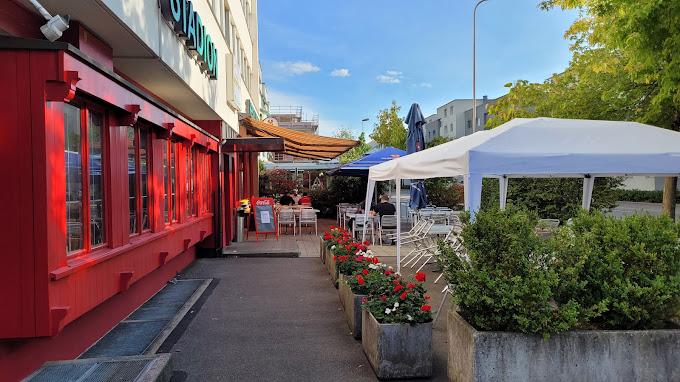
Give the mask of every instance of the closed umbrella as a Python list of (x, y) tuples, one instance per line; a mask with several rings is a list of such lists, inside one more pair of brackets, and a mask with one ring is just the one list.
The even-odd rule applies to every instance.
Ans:
[[(407, 146), (407, 153), (409, 154), (423, 150), (425, 145), (423, 128), (422, 125), (426, 122), (418, 104), (417, 103), (413, 103), (406, 117), (405, 121), (408, 125)], [(423, 208), (427, 206), (427, 197), (422, 179), (411, 179), (410, 198), (410, 202), (409, 204), (411, 208)]]

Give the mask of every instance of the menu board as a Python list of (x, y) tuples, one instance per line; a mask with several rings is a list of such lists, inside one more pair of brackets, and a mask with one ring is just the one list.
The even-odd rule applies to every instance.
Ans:
[(278, 241), (278, 234), (276, 222), (276, 218), (274, 208), (274, 202), (272, 198), (253, 198), (251, 204), (251, 208), (254, 214), (255, 220), (255, 227), (257, 239), (259, 242), (259, 234), (275, 233)]

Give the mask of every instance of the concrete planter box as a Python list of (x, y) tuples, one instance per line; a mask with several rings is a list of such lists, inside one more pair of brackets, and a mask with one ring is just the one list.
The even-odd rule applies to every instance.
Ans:
[(362, 299), (366, 297), (365, 295), (360, 295), (354, 294), (345, 280), (348, 277), (340, 274), (339, 291), (340, 298), (344, 308), (344, 314), (349, 327), (355, 339), (361, 339), (362, 333)]
[(323, 264), (324, 263), (325, 265), (327, 256), (326, 252), (328, 251), (328, 249), (323, 239), (323, 238), (320, 237), (320, 258)]
[(329, 272), (331, 276), (331, 280), (336, 289), (337, 287), (338, 289), (338, 283), (337, 281), (339, 277), (339, 273), (337, 268), (336, 263), (333, 259), (333, 255), (331, 251), (329, 249), (328, 251), (327, 261), (327, 265), (329, 268)]
[(477, 331), (455, 311), (448, 312), (448, 374), (449, 380), (456, 382), (487, 381), (525, 382), (536, 381), (546, 382), (579, 381), (680, 381), (680, 330), (608, 331), (571, 331), (552, 336), (546, 341), (539, 335), (510, 332)]
[(432, 322), (413, 325), (407, 324), (379, 324), (372, 314), (362, 309), (362, 347), (378, 379), (389, 379), (427, 377), (432, 375), (433, 356), (432, 351)]

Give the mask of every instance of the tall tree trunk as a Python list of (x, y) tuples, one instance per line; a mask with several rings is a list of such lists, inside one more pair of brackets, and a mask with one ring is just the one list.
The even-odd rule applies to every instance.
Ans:
[(675, 220), (676, 201), (677, 187), (677, 177), (666, 177), (664, 181), (663, 199), (662, 206), (662, 213), (668, 213), (671, 218)]

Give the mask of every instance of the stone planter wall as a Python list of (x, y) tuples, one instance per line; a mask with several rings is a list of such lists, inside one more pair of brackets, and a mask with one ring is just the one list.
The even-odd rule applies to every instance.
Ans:
[(336, 263), (333, 259), (333, 255), (331, 251), (329, 250), (326, 252), (328, 253), (327, 258), (327, 265), (329, 269), (329, 272), (331, 276), (331, 280), (333, 284), (337, 289), (338, 287), (338, 283), (337, 281), (339, 277), (339, 273), (337, 268)]
[(448, 378), (455, 382), (490, 381), (522, 382), (539, 381), (543, 382), (582, 381), (598, 382), (613, 381), (680, 381), (680, 329), (633, 331), (574, 331), (557, 334), (546, 340), (539, 335), (510, 332), (491, 332), (477, 331), (455, 311), (449, 311), (448, 318)]
[(328, 249), (322, 237), (320, 237), (320, 258), (323, 264), (324, 263), (325, 265), (326, 261), (326, 253), (328, 250)]
[(362, 346), (367, 357), (378, 378), (386, 379), (428, 377), (432, 375), (433, 356), (432, 351), (432, 322), (414, 325), (406, 324), (379, 324), (370, 312), (362, 310)]
[(344, 314), (349, 327), (355, 339), (361, 339), (362, 335), (362, 299), (366, 297), (365, 295), (358, 295), (354, 294), (348, 284), (345, 282), (346, 276), (341, 275), (339, 285), (339, 295), (344, 308)]

